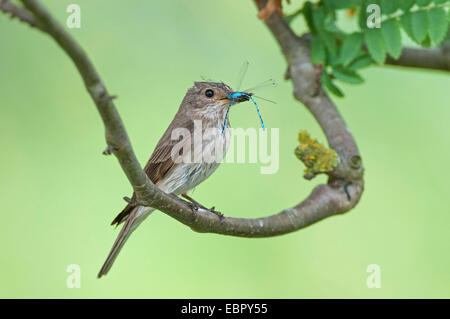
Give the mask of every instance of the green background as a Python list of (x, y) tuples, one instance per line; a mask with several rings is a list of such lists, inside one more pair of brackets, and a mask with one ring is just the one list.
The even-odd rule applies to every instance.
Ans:
[[(359, 205), (349, 213), (328, 219), (292, 234), (266, 239), (247, 239), (196, 233), (162, 213), (154, 213), (134, 234), (109, 274), (100, 280), (95, 277), (119, 231), (108, 225), (124, 204), (121, 196), (130, 196), (131, 189), (115, 158), (100, 155), (105, 146), (101, 120), (72, 63), (50, 38), (38, 31), (0, 14), (0, 203), (2, 226), (0, 233), (0, 297), (85, 297), (148, 297), (152, 298), (239, 297), (301, 298), (306, 297), (450, 297), (450, 199), (449, 76), (443, 73), (374, 66), (363, 72), (366, 83), (360, 86), (342, 86), (347, 97), (335, 100), (359, 146), (365, 167), (366, 188)], [(324, 176), (308, 182), (302, 178), (303, 167), (293, 154), (299, 129), (306, 129), (324, 142), (320, 128), (305, 108), (293, 98), (291, 82), (282, 81), (286, 66), (277, 44), (262, 22), (256, 18), (256, 9), (251, 1), (101, 1), (77, 0), (81, 7), (81, 29), (69, 30), (88, 52), (111, 93), (119, 96), (116, 103), (139, 159), (143, 166), (176, 111), (187, 89), (202, 76), (233, 83), (242, 62), (248, 59), (250, 66), (244, 88), (273, 76), (280, 85), (261, 95), (277, 101), (276, 105), (260, 101), (261, 111), (267, 127), (280, 128), (280, 169), (275, 175), (260, 175), (259, 164), (224, 164), (192, 194), (196, 199), (209, 206), (214, 205), (227, 216), (256, 217), (272, 214), (294, 205), (307, 196), (314, 186), (326, 180)], [(253, 106), (247, 102), (231, 110), (231, 120), (234, 127), (258, 127), (259, 123)], [(81, 268), (81, 289), (68, 289), (66, 284), (68, 264), (78, 264)], [(368, 264), (378, 264), (381, 268), (381, 289), (369, 289), (366, 284)], [(44, 2), (61, 23), (67, 18), (66, 6), (74, 1), (49, 0)], [(303, 30), (301, 19), (295, 23), (297, 31)]]

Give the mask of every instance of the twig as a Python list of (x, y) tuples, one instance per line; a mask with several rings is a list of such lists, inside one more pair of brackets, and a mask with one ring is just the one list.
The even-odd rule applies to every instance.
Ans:
[(450, 71), (450, 45), (448, 42), (437, 48), (430, 49), (426, 49), (404, 48), (400, 57), (396, 60), (389, 56), (388, 57), (385, 63), (387, 65), (399, 66), (413, 68), (424, 69), (431, 70)]
[(8, 0), (0, 0), (0, 11), (10, 15), (11, 18), (16, 18), (32, 27), (41, 28), (36, 23), (34, 18), (32, 14), (26, 10), (15, 5)]

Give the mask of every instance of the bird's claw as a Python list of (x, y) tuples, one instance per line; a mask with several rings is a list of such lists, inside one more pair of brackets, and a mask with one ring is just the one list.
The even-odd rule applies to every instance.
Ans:
[(194, 216), (194, 219), (197, 215), (197, 213), (199, 209), (199, 206), (197, 204), (189, 202), (187, 202), (187, 204), (191, 210)]
[(224, 219), (224, 215), (220, 212), (215, 210), (215, 206), (211, 207), (208, 211), (214, 214), (219, 217), (219, 218), (222, 223)]

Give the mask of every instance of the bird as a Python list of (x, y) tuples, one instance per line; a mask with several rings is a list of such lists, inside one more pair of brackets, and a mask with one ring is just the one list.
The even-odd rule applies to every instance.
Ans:
[[(212, 208), (208, 209), (190, 197), (187, 193), (208, 178), (217, 168), (228, 150), (231, 135), (230, 128), (230, 121), (227, 121), (228, 113), (230, 106), (249, 100), (252, 93), (234, 92), (231, 87), (222, 82), (203, 82), (194, 82), (194, 86), (188, 89), (175, 116), (157, 144), (144, 170), (152, 182), (163, 191), (174, 196), (182, 195), (187, 200), (194, 212), (199, 208), (206, 209), (218, 215), (222, 219), (223, 215)], [(136, 196), (134, 193), (128, 204), (117, 216), (110, 225), (117, 225), (123, 224), (122, 228), (98, 274), (98, 279), (108, 273), (125, 243), (132, 233), (155, 209), (150, 207), (136, 205)], [(198, 132), (202, 135), (200, 139), (195, 136)]]

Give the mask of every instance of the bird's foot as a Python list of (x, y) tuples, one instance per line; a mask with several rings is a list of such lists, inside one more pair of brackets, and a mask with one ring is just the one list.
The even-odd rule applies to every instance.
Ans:
[(221, 223), (223, 222), (225, 217), (224, 216), (220, 211), (216, 211), (215, 208), (215, 206), (214, 206), (209, 209), (207, 210), (210, 212), (214, 214), (219, 217)]
[(224, 219), (224, 215), (221, 212), (217, 211), (216, 211), (214, 205), (213, 207), (209, 209), (204, 206), (198, 202), (196, 201), (191, 197), (184, 193), (180, 195), (185, 198), (190, 202), (187, 202), (189, 206), (192, 210), (194, 207), (195, 211), (194, 214), (196, 214), (199, 209), (203, 209), (204, 210), (212, 213), (219, 217), (219, 218), (222, 223)]
[(193, 214), (194, 218), (196, 218), (197, 214), (198, 211), (200, 207), (196, 204), (191, 202), (186, 202), (186, 203), (191, 210)]

